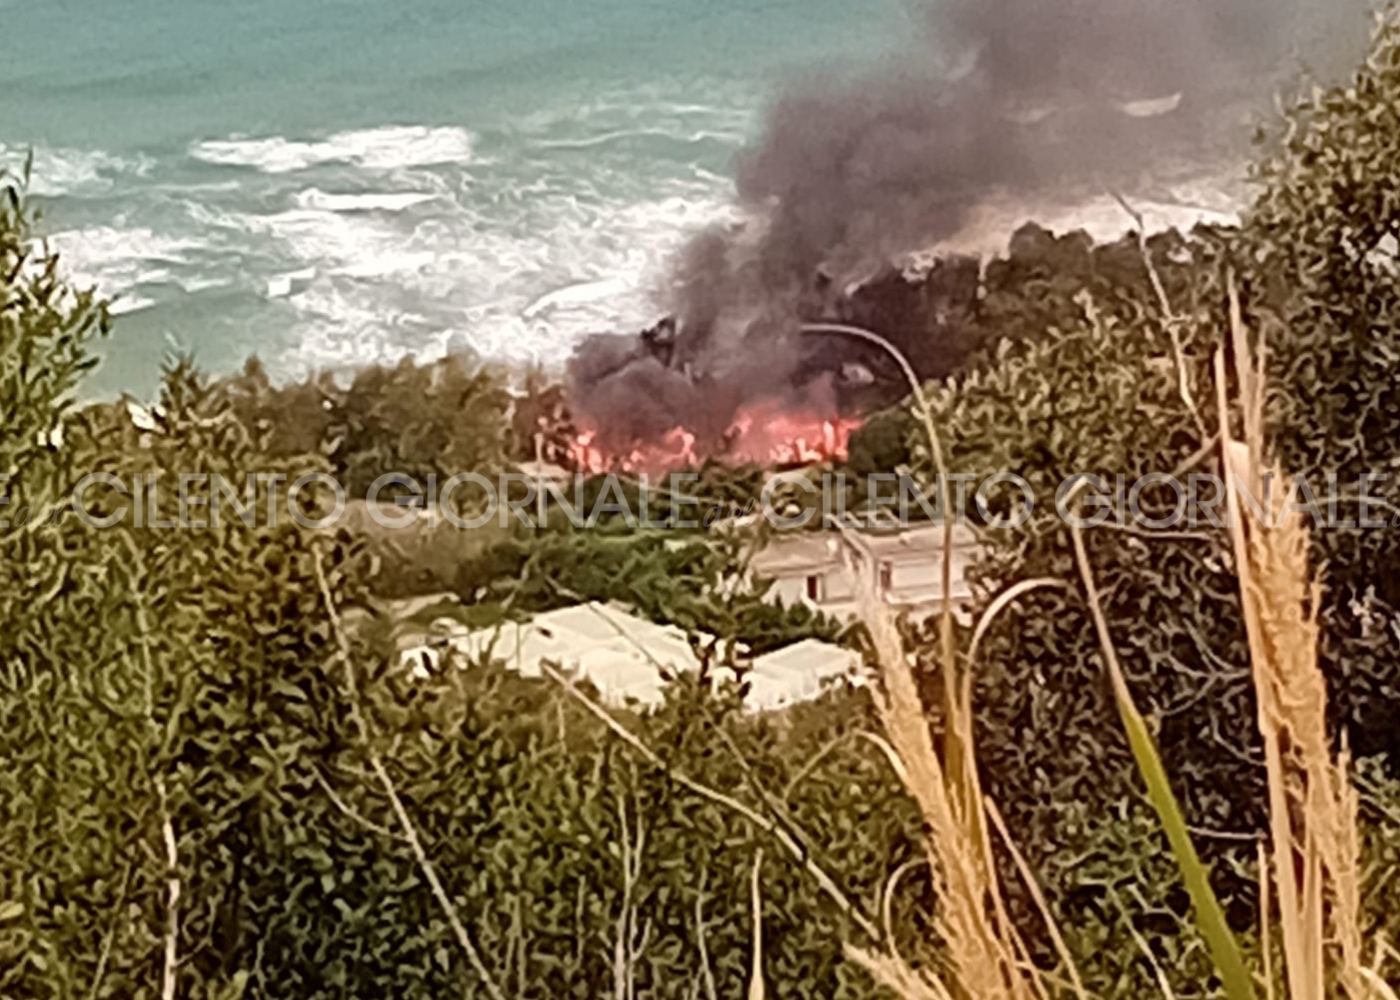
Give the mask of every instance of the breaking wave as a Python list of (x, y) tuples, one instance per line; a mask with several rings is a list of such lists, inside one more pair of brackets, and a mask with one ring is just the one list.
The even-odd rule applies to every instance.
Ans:
[(377, 192), (356, 194), (346, 193), (329, 193), (316, 188), (311, 188), (296, 195), (296, 203), (300, 208), (341, 213), (362, 212), (399, 212), (433, 200), (438, 196), (430, 192)]
[[(40, 147), (32, 151), (33, 162), (29, 189), (32, 194), (47, 198), (68, 197), (81, 197), (110, 192), (118, 180), (143, 176), (152, 165), (146, 158), (123, 158), (104, 151)], [(32, 150), (0, 143), (0, 169), (19, 175)]]
[[(157, 345), (172, 331), (212, 373), (236, 369), (252, 351), (279, 377), (469, 350), (487, 359), (522, 364), (562, 365), (578, 338), (598, 332), (630, 332), (655, 322), (667, 262), (693, 232), (731, 214), (733, 184), (726, 165), (742, 141), (735, 106), (677, 105), (664, 94), (650, 103), (612, 93), (591, 102), (557, 106), (479, 130), (447, 125), (389, 125), (324, 134), (210, 137), (149, 149), (149, 162), (54, 149), (36, 154), (48, 186), (63, 193), (49, 213), (54, 246), (76, 281), (114, 299), (114, 311), (131, 313), (130, 336)], [(108, 357), (127, 384), (150, 378), (121, 347)]]
[(466, 163), (473, 158), (474, 135), (460, 127), (386, 126), (377, 128), (340, 132), (320, 140), (295, 140), (278, 136), (263, 138), (237, 138), (196, 142), (189, 151), (193, 158), (210, 164), (252, 168), (271, 175), (299, 171), (322, 164), (337, 163), (353, 164), (370, 170), (384, 171), (449, 163)]

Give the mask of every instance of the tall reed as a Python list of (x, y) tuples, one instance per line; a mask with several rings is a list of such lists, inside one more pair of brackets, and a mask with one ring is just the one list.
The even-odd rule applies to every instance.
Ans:
[[(1365, 963), (1361, 918), (1362, 878), (1359, 857), (1358, 804), (1345, 747), (1334, 753), (1327, 730), (1327, 688), (1318, 660), (1320, 587), (1311, 565), (1308, 527), (1281, 495), (1273, 495), (1266, 510), (1247, 520), (1242, 495), (1265, 497), (1264, 368), (1250, 342), (1233, 285), (1229, 298), (1236, 392), (1230, 396), (1223, 351), (1216, 354), (1215, 366), (1230, 531), (1248, 640), (1268, 777), (1269, 849), (1261, 852), (1262, 970), (1248, 970), (1195, 850), (1162, 762), (1120, 668), (1080, 533), (1073, 532), (1081, 579), (1135, 758), (1192, 898), (1195, 918), (1212, 950), (1226, 993), (1234, 1000), (1253, 997), (1256, 984), (1273, 1000), (1281, 984), (1290, 1000), (1317, 1000), (1339, 995), (1356, 1000), (1398, 1000), (1380, 974), (1388, 949), (1378, 941), (1370, 966)], [(948, 698), (942, 723), (957, 754), (939, 754), (897, 624), (872, 594), (864, 594), (865, 616), (881, 674), (877, 706), (909, 793), (920, 806), (927, 828), (927, 853), (937, 897), (935, 953), (942, 964), (918, 969), (894, 952), (876, 954), (848, 946), (850, 956), (901, 997), (1018, 1000), (1068, 991), (1085, 994), (1045, 903), (1040, 903), (1065, 972), (1059, 978), (1036, 969), (1007, 913), (988, 831), (999, 817), (982, 795), (976, 764), (971, 689), (977, 641), (991, 618), (1036, 586), (1069, 586), (1059, 579), (1017, 583), (993, 604), (961, 660), (944, 635), (939, 664)], [(1276, 919), (1282, 946), (1283, 983), (1274, 983), (1269, 930)], [(1242, 438), (1232, 431), (1232, 414), (1238, 414)], [(1026, 880), (1033, 877), (1015, 856)]]
[[(1327, 686), (1318, 661), (1320, 587), (1310, 566), (1308, 529), (1299, 510), (1289, 510), (1282, 490), (1271, 489), (1266, 518), (1245, 514), (1242, 490), (1255, 499), (1266, 496), (1267, 445), (1263, 423), (1265, 384), (1263, 367), (1250, 343), (1233, 287), (1230, 302), (1236, 397), (1243, 437), (1237, 440), (1232, 431), (1224, 354), (1217, 351), (1214, 364), (1220, 412), (1230, 529), (1246, 627), (1268, 778), (1271, 872), (1261, 872), (1261, 882), (1271, 878), (1277, 904), (1288, 994), (1293, 1000), (1320, 1000), (1336, 991), (1352, 999), (1386, 995), (1377, 970), (1364, 967), (1360, 911), (1361, 889), (1357, 794), (1350, 778), (1346, 747), (1334, 755), (1327, 731)], [(1272, 466), (1272, 479), (1283, 483), (1282, 469)]]

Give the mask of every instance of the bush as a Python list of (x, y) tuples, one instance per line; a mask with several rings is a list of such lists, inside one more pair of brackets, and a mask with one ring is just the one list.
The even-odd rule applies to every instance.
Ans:
[[(1266, 419), (1283, 468), (1316, 484), (1335, 474), (1344, 482), (1400, 464), (1394, 268), (1400, 208), (1393, 196), (1400, 153), (1400, 31), (1393, 17), (1383, 20), (1367, 63), (1343, 86), (1309, 92), (1287, 103), (1284, 118), (1264, 139), (1259, 197), (1238, 230), (1200, 230), (1186, 241), (1171, 235), (1149, 242), (1148, 255), (1168, 290), (1165, 306), (1151, 291), (1144, 259), (1119, 247), (1064, 254), (1040, 282), (1041, 296), (1008, 294), (1004, 283), (987, 299), (1012, 329), (1045, 328), (1006, 340), (984, 367), (930, 390), (953, 473), (1015, 472), (1030, 481), (1043, 505), (1024, 530), (987, 533), (988, 554), (975, 573), (984, 606), (1011, 582), (1046, 577), (1071, 581), (1071, 589), (1028, 595), (991, 630), (978, 665), (979, 736), (989, 789), (1040, 864), (1083, 849), (1083, 829), (1065, 818), (1064, 802), (1105, 811), (1130, 792), (1134, 784), (1091, 624), (1080, 599), (1068, 532), (1048, 502), (1065, 478), (1087, 472), (1131, 482), (1148, 473), (1218, 471), (1210, 436), (1219, 425), (1210, 360), (1217, 349), (1228, 350), (1227, 288), (1243, 289), (1246, 326), (1267, 344), (1270, 386)], [(1255, 749), (1255, 715), (1229, 541), (1222, 531), (1141, 532), (1109, 523), (1086, 534), (1113, 637), (1139, 704), (1147, 714), (1191, 822), (1210, 831), (1244, 837), (1259, 831), (1263, 771)], [(1329, 530), (1315, 534), (1324, 592), (1321, 612), (1332, 712), (1358, 753), (1395, 755), (1399, 667), (1394, 640), (1394, 532)], [(1230, 868), (1247, 850), (1218, 837), (1207, 841), (1223, 891), (1247, 902), (1254, 887)], [(1004, 266), (1011, 272), (1046, 268), (1053, 242), (1029, 231)], [(934, 474), (929, 454), (913, 441), (916, 470), (927, 482)], [(1149, 515), (1172, 507), (1149, 491), (1143, 503)]]
[[(636, 953), (624, 975), (650, 996), (694, 997), (702, 962), (696, 919), (700, 913), (717, 990), (734, 995), (749, 981), (749, 874), (760, 846), (771, 996), (865, 995), (865, 981), (842, 965), (840, 943), (854, 928), (769, 837), (640, 761), (559, 688), (484, 668), (422, 684), (401, 676), (369, 645), (343, 652), (338, 619), (369, 602), (370, 566), (350, 537), (224, 517), (216, 527), (182, 531), (138, 526), (130, 512), (118, 525), (97, 531), (71, 517), (0, 534), (0, 760), (0, 993), (7, 997), (156, 997), (172, 975), (181, 998), (484, 995), (371, 768), (381, 760), (493, 978), (510, 994), (591, 997), (615, 990), (619, 918)], [(151, 430), (135, 428), (124, 406), (99, 406), (71, 415), (65, 403), (88, 363), (86, 334), (102, 329), (101, 306), (56, 284), (51, 260), (36, 284), (7, 287), (0, 356), (31, 359), (7, 374), (6, 401), (25, 436), (3, 438), (25, 499), (62, 497), (87, 472), (160, 474), (167, 487), (178, 473), (222, 474), (238, 482), (251, 469), (297, 474), (333, 468), (324, 448), (302, 456), (222, 384), (211, 384), (184, 358), (168, 364)], [(915, 853), (918, 823), (883, 757), (860, 752), (853, 732), (873, 724), (862, 693), (845, 693), (777, 720), (739, 716), (740, 693), (686, 682), (661, 712), (626, 722), (675, 769), (707, 783), (788, 829), (864, 913), (876, 914), (887, 872)], [(579, 536), (561, 535), (531, 559), (542, 574), (602, 590), (624, 587), (763, 634), (784, 627), (756, 603), (710, 593), (723, 558), (704, 547), (675, 551), (659, 543), (606, 561)], [(26, 215), (0, 216), (11, 264), (31, 250)], [(134, 504), (132, 497), (97, 488), (87, 498), (97, 517)], [(169, 487), (153, 503), (150, 522), (175, 516), (179, 500)], [(529, 589), (540, 577), (523, 574), (521, 602), (552, 600)], [(63, 425), (65, 433), (36, 448), (28, 435)], [(329, 498), (311, 494), (313, 513)]]

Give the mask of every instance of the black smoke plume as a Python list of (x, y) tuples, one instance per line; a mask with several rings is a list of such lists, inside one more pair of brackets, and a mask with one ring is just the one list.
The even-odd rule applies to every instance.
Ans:
[(677, 425), (723, 425), (743, 402), (798, 391), (812, 351), (796, 333), (800, 320), (831, 314), (832, 302), (882, 263), (948, 239), (963, 230), (975, 208), (994, 196), (1027, 206), (1074, 203), (1113, 190), (1152, 195), (1160, 185), (1216, 173), (1239, 161), (1251, 136), (1250, 122), (1268, 109), (1273, 94), (1302, 70), (1326, 79), (1356, 61), (1368, 27), (1363, 0), (937, 0), (911, 11), (913, 43), (878, 70), (836, 78), (820, 68), (788, 85), (771, 103), (761, 135), (737, 163), (736, 193), (750, 223), (699, 234), (673, 264), (668, 324), (638, 342), (598, 336), (581, 344), (570, 367), (571, 394), (578, 413), (616, 443), (656, 436)]

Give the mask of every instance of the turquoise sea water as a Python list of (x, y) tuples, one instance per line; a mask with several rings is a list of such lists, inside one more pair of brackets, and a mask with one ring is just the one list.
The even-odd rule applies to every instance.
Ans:
[(13, 167), (34, 149), (34, 192), (46, 215), (45, 229), (76, 277), (116, 297), (117, 331), (97, 380), (99, 392), (151, 390), (161, 355), (173, 346), (193, 350), (206, 369), (225, 372), (256, 351), (273, 371), (286, 375), (471, 346), (487, 357), (558, 362), (583, 332), (631, 329), (653, 317), (662, 264), (687, 233), (730, 212), (733, 161), (778, 81), (787, 73), (871, 60), (894, 46), (910, 25), (899, 0), (877, 0), (858, 7), (829, 0), (242, 0), (44, 0), (0, 0), (0, 160)]

